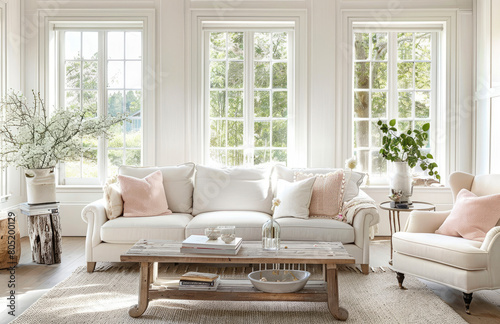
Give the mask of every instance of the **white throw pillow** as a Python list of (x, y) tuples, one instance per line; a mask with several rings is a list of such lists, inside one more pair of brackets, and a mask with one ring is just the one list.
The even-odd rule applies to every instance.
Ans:
[(121, 166), (118, 171), (119, 174), (139, 178), (144, 178), (150, 174), (158, 170), (162, 171), (164, 189), (169, 208), (174, 213), (192, 213), (193, 193), (193, 178), (195, 167), (195, 163), (187, 163), (176, 166), (160, 167), (141, 167)]
[(239, 167), (227, 168), (214, 168), (198, 165), (196, 166), (195, 187), (193, 197), (193, 215), (213, 211), (257, 211), (271, 214), (272, 198), (272, 194), (270, 184), (270, 169), (248, 168)]
[(312, 177), (304, 180), (293, 182), (289, 182), (285, 180), (279, 179), (277, 186), (277, 193), (276, 198), (280, 200), (280, 205), (276, 207), (273, 216), (274, 218), (289, 217), (303, 218), (306, 219), (309, 217), (309, 209), (313, 187), (316, 178)]
[(123, 202), (120, 188), (117, 183), (113, 183), (107, 182), (104, 187), (103, 192), (104, 190), (104, 198), (106, 206), (105, 207), (106, 211), (106, 215), (108, 219), (115, 219), (123, 214)]

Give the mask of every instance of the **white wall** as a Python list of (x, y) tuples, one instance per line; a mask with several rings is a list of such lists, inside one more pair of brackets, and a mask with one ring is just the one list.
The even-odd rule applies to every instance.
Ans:
[[(190, 107), (188, 79), (191, 74), (188, 35), (192, 10), (205, 9), (222, 16), (233, 10), (251, 10), (264, 12), (273, 9), (306, 11), (307, 42), (306, 93), (305, 103), (298, 108), (306, 111), (307, 125), (306, 143), (307, 165), (313, 167), (343, 167), (343, 161), (347, 158), (345, 149), (334, 143), (346, 139), (337, 122), (350, 110), (339, 102), (338, 83), (344, 81), (338, 78), (338, 63), (337, 56), (342, 45), (338, 39), (338, 30), (341, 26), (341, 10), (365, 8), (374, 8), (378, 18), (382, 20), (395, 1), (331, 0), (287, 0), (263, 1), (243, 0), (239, 1), (173, 0), (148, 0), (142, 1), (120, 0), (53, 1), (25, 0), (22, 17), (24, 21), (23, 52), (21, 89), (26, 92), (43, 87), (38, 55), (40, 50), (38, 35), (40, 12), (50, 13), (61, 9), (152, 8), (156, 10), (156, 67), (155, 72), (156, 106), (143, 109), (154, 109), (156, 118), (156, 143), (155, 152), (157, 165), (170, 165), (186, 162), (197, 155), (192, 146), (190, 118), (194, 107)], [(457, 19), (458, 42), (462, 52), (452, 69), (462, 81), (457, 84), (458, 91), (453, 98), (453, 104), (462, 109), (470, 111), (466, 103), (462, 104), (463, 98), (471, 95), (470, 74), (472, 70), (472, 55), (468, 49), (472, 41), (471, 27), (472, 23), (472, 0), (455, 0), (427, 1), (396, 1), (399, 10), (425, 9), (430, 11), (443, 10), (454, 12)], [(63, 235), (85, 235), (87, 225), (80, 219), (80, 210), (85, 204), (102, 196), (100, 188), (67, 188), (58, 188), (58, 199), (62, 202), (61, 211)], [(442, 210), (451, 207), (451, 194), (448, 189), (416, 189), (415, 199), (433, 202)], [(380, 202), (386, 200), (388, 188), (365, 188), (366, 192)], [(380, 234), (388, 235), (389, 229), (386, 212), (381, 212)], [(461, 154), (470, 156), (470, 137), (460, 139)], [(471, 158), (466, 158), (453, 168), (468, 171), (471, 167)], [(470, 127), (470, 119), (466, 116), (460, 119), (463, 129)]]

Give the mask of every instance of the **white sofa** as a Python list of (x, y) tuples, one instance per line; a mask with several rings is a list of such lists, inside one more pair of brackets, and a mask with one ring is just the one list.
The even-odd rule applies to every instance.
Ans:
[[(260, 241), (262, 225), (271, 218), (271, 208), (275, 184), (278, 178), (293, 181), (295, 170), (280, 166), (269, 169), (228, 168), (218, 169), (188, 163), (172, 167), (121, 167), (118, 173), (141, 178), (157, 170), (161, 170), (164, 178), (164, 186), (168, 204), (173, 213), (169, 215), (146, 217), (120, 217), (111, 220), (107, 218), (104, 199), (90, 203), (82, 211), (82, 218), (87, 223), (86, 252), (87, 270), (92, 273), (97, 262), (119, 262), (121, 255), (140, 239), (161, 239), (181, 241), (192, 234), (203, 234), (205, 227), (224, 225), (236, 225), (236, 235), (248, 241)], [(369, 227), (379, 223), (379, 216), (375, 208), (367, 208), (358, 212), (351, 225), (346, 223), (330, 219), (311, 218), (307, 219), (289, 218), (281, 218), (277, 220), (281, 226), (281, 239), (301, 241), (340, 241), (361, 267), (362, 271), (367, 275), (369, 260)], [(358, 174), (354, 174), (347, 179), (344, 198), (352, 199), (354, 195), (368, 197), (365, 193), (358, 189), (362, 178)], [(312, 173), (326, 173), (334, 169), (300, 169)]]

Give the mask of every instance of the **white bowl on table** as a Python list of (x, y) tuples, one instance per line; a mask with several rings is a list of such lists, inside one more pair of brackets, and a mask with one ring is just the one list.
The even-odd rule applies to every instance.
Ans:
[(263, 270), (251, 272), (248, 276), (254, 287), (259, 290), (270, 293), (289, 293), (301, 290), (306, 284), (310, 277), (310, 272), (298, 270), (285, 270), (282, 269), (278, 270)]

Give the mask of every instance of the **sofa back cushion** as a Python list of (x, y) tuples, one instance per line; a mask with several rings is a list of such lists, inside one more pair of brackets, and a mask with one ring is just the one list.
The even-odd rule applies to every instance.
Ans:
[(204, 212), (233, 210), (238, 211), (257, 211), (271, 214), (272, 194), (270, 183), (270, 169), (246, 168), (239, 167), (227, 168), (214, 168), (196, 165), (195, 187), (193, 197), (193, 216)]
[[(273, 180), (273, 191), (275, 192), (277, 181), (278, 179), (282, 179), (291, 182), (295, 181), (295, 173), (298, 172), (309, 174), (324, 174), (333, 173), (341, 169), (327, 168), (296, 168), (292, 169), (281, 165), (275, 165), (273, 169), (272, 182)], [(344, 193), (343, 202), (348, 201), (357, 196), (359, 192), (359, 188), (363, 181), (365, 174), (360, 172), (352, 171), (345, 171), (345, 181), (346, 181)]]
[(193, 195), (193, 178), (195, 167), (195, 163), (187, 163), (176, 166), (158, 167), (141, 167), (121, 166), (118, 171), (119, 174), (139, 178), (143, 178), (159, 169), (161, 171), (163, 178), (163, 184), (168, 205), (170, 210), (175, 213), (192, 213)]

